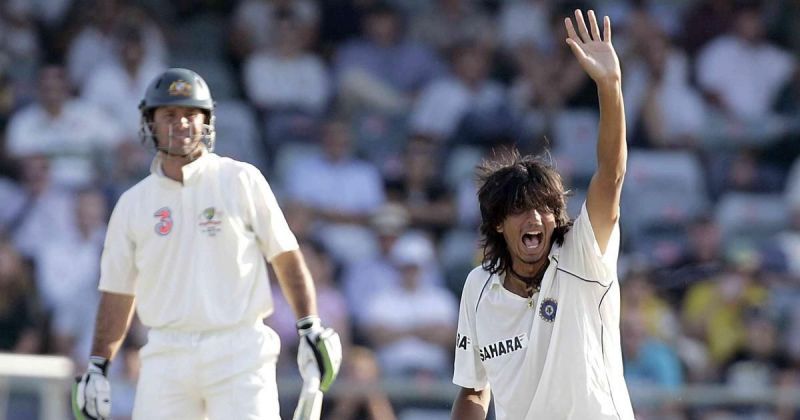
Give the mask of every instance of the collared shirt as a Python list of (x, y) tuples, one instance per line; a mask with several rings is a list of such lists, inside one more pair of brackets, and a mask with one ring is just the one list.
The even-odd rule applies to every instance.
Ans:
[(619, 327), (619, 288), (615, 270), (619, 245), (619, 228), (615, 225), (604, 255), (600, 251), (584, 205), (561, 247), (554, 244), (549, 255), (550, 262), (542, 281), (541, 290), (530, 299), (516, 295), (503, 287), (504, 278), (477, 267), (469, 274), (462, 294), (455, 354), (454, 383), (464, 388), (483, 389), (491, 384), (497, 419), (537, 419), (541, 418), (587, 420), (610, 419), (624, 420), (633, 419), (633, 412), (623, 374)]
[(251, 165), (208, 153), (183, 168), (183, 184), (162, 175), (160, 155), (155, 158), (151, 170), (152, 174), (123, 194), (112, 213), (102, 257), (100, 290), (136, 296), (137, 312), (143, 323), (150, 328), (167, 328), (193, 332), (215, 330), (253, 322), (272, 312), (272, 301), (265, 262), (284, 252), (297, 249), (298, 245), (267, 182), (259, 171)]

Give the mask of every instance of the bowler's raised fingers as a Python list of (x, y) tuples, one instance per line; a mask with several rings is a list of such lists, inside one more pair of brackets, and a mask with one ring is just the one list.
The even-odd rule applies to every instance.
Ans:
[(599, 28), (595, 13), (593, 10), (588, 10), (588, 18), (592, 36), (593, 40), (598, 41), (602, 41), (601, 34), (600, 36)]
[(581, 9), (576, 9), (575, 14), (576, 22), (578, 26), (578, 32), (583, 41), (587, 43), (593, 40), (589, 34)]
[(610, 19), (607, 15), (604, 18), (604, 31), (603, 29), (604, 37), (604, 41), (610, 43), (611, 41), (611, 26)]

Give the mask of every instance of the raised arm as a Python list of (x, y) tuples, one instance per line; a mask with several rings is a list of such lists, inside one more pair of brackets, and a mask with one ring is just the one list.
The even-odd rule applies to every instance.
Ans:
[(586, 202), (588, 214), (600, 251), (605, 252), (613, 228), (619, 217), (619, 204), (627, 157), (626, 132), (623, 98), (621, 88), (621, 72), (618, 58), (611, 42), (611, 26), (609, 17), (604, 18), (603, 38), (601, 36), (596, 17), (592, 9), (588, 13), (588, 29), (581, 10), (575, 10), (576, 30), (571, 18), (564, 18), (568, 36), (566, 41), (586, 73), (594, 80), (598, 90), (600, 114), (599, 133), (597, 148), (597, 169), (590, 182)]

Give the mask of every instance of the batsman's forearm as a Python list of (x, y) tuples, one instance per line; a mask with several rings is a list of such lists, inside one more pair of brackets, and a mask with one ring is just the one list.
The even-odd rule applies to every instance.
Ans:
[(281, 253), (271, 261), (283, 293), (298, 319), (311, 315), (317, 315), (316, 294), (314, 283), (310, 273), (306, 265), (302, 253), (298, 250)]
[(106, 292), (102, 292), (96, 320), (94, 337), (91, 354), (94, 356), (100, 356), (110, 360), (113, 358), (120, 347), (127, 333), (132, 318), (134, 306), (134, 296)]
[(624, 110), (624, 104), (620, 81), (616, 80), (597, 82), (600, 110), (599, 137), (597, 148), (598, 173), (602, 179), (620, 184), (624, 176), (627, 157), (626, 128)]

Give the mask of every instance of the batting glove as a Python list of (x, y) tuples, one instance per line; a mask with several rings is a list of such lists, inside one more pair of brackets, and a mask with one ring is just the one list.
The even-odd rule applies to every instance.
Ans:
[(72, 409), (76, 420), (106, 420), (110, 418), (111, 406), (110, 386), (107, 376), (107, 371), (109, 364), (109, 360), (98, 356), (91, 356), (86, 373), (82, 376), (77, 378), (72, 388)]
[(326, 392), (336, 378), (341, 364), (342, 352), (340, 337), (332, 328), (322, 328), (319, 316), (308, 316), (297, 321), (297, 327), (300, 338), (297, 360), (301, 375), (305, 383), (312, 383), (319, 381), (319, 390)]

